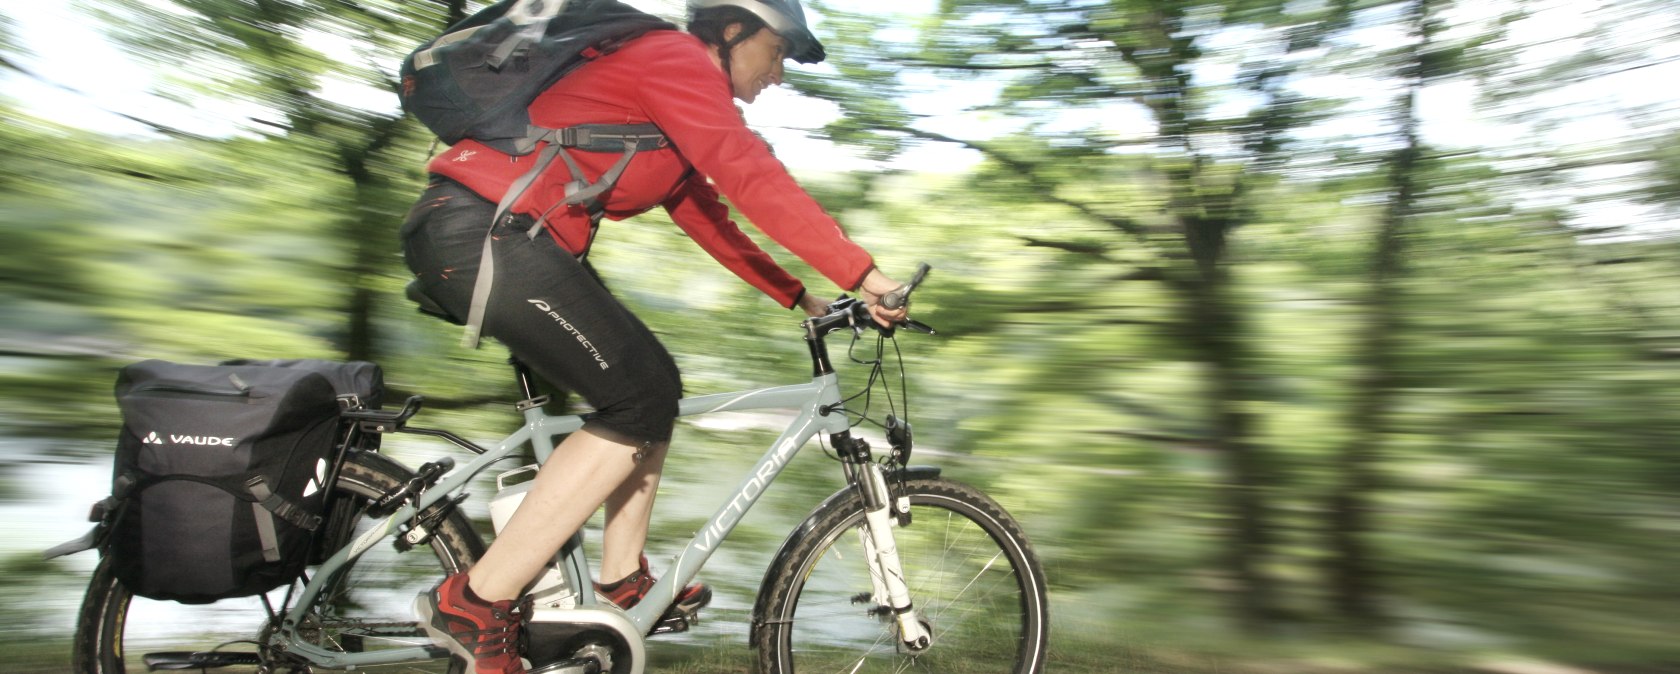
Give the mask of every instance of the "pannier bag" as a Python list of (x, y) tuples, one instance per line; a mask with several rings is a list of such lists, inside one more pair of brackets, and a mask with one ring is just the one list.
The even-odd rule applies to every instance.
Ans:
[(200, 366), (149, 360), (123, 368), (115, 392), (125, 421), (115, 455), (111, 524), (101, 548), (117, 578), (136, 595), (193, 604), (261, 593), (292, 581), (302, 572), (313, 532), (321, 526), (326, 480), (338, 430), (339, 403), (329, 377), (308, 367), (274, 367), (260, 364)]
[(342, 408), (347, 409), (353, 408), (380, 409), (383, 399), (384, 391), (382, 369), (375, 363), (364, 361), (343, 362), (318, 359), (281, 359), (269, 360), (235, 359), (221, 362), (222, 366), (253, 366), (291, 368), (317, 373), (327, 378), (333, 388)]
[[(335, 390), (341, 409), (380, 409), (384, 396), (382, 369), (377, 364), (365, 361), (343, 362), (315, 359), (269, 360), (241, 360), (222, 361), (222, 365), (252, 365), (297, 368), (319, 373), (327, 378)], [(316, 542), (307, 564), (321, 564), (349, 543), (358, 519), (357, 514), (366, 503), (364, 498), (347, 498), (342, 495), (327, 505), (321, 529), (316, 532)], [(358, 450), (377, 451), (381, 442), (382, 434), (359, 432), (354, 424), (347, 419), (340, 423), (335, 451), (348, 444)], [(334, 474), (329, 470), (325, 483), (330, 484)]]

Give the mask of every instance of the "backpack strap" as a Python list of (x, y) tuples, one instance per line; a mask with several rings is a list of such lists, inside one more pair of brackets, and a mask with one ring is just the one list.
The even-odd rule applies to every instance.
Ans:
[(128, 497), (141, 482), (130, 473), (125, 470), (114, 478), (112, 494), (94, 504), (87, 519), (96, 525), (80, 538), (60, 544), (43, 552), (42, 559), (46, 560), (95, 548), (103, 545), (113, 522), (121, 518), (121, 512), (129, 505)]
[[(562, 206), (584, 204), (591, 220), (590, 241), (604, 213), (604, 206), (599, 197), (614, 186), (636, 153), (666, 147), (669, 139), (653, 124), (619, 125), (598, 125), (592, 124), (556, 129), (531, 126), (526, 137), (517, 143), (517, 148), (527, 154), (543, 141), (547, 143), (531, 169), (511, 184), (498, 205), (485, 238), (461, 345), (475, 349), (480, 342), (485, 310), (493, 283), (494, 267), (491, 232), (513, 205), (558, 156), (567, 166), (573, 178), (565, 187), (566, 196), (536, 219), (526, 233), (531, 240), (541, 233), (549, 211)], [(566, 148), (595, 152), (623, 152), (618, 160), (592, 184), (586, 181), (582, 170)]]
[(265, 561), (272, 562), (281, 561), (278, 536), (273, 517), (278, 517), (300, 528), (314, 532), (320, 525), (323, 517), (307, 512), (301, 507), (273, 492), (264, 477), (259, 475), (251, 478), (245, 482), (246, 488), (256, 500), (252, 506)]

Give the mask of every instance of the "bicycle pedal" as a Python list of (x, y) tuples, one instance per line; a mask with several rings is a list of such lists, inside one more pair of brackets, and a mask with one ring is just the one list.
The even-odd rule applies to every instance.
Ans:
[(698, 612), (691, 614), (676, 613), (662, 617), (649, 634), (653, 635), (685, 632), (695, 623), (699, 622)]

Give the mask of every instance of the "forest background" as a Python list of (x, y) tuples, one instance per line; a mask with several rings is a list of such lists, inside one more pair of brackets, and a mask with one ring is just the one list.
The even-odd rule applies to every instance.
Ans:
[[(926, 259), (936, 270), (915, 309), (941, 336), (902, 339), (920, 451), (956, 477), (986, 486), (1024, 522), (1049, 570), (1055, 618), (1053, 671), (1680, 672), (1680, 589), (1680, 292), (1680, 97), (1680, 14), (1670, 2), (947, 0), (915, 11), (812, 2), (831, 61), (788, 76), (812, 116), (773, 119), (748, 111), (809, 188), (891, 272)], [(82, 502), (63, 508), (57, 469), (78, 466), (93, 499), (119, 422), (110, 392), (116, 367), (143, 358), (317, 357), (379, 361), (398, 394), (425, 393), (434, 423), (486, 438), (509, 430), (512, 389), (498, 349), (458, 350), (452, 328), (417, 314), (405, 300), (395, 232), (435, 148), (425, 130), (393, 109), (330, 96), (347, 85), (387, 93), (400, 54), (471, 8), (459, 0), (86, 0), (75, 7), (157, 78), (156, 94), (187, 108), (237, 112), (222, 128), (116, 109), (136, 131), (85, 128), (0, 95), (0, 448), (0, 503), (8, 532), (0, 572), (0, 645), (8, 671), (60, 671), (88, 555), (42, 564), (37, 550), (79, 533)], [(708, 260), (656, 213), (604, 227), (593, 262), (676, 353), (692, 393), (796, 381), (805, 371), (794, 319)], [(711, 466), (747, 463), (769, 436), (682, 426), (670, 489), (703, 481)], [(43, 80), (13, 22), (0, 12), (0, 64), (8, 83)], [(747, 660), (743, 643), (721, 637), (687, 671), (738, 671)], [(720, 573), (749, 592), (769, 553)], [(673, 541), (694, 520), (665, 508), (656, 518)], [(834, 485), (807, 483), (812, 503)]]

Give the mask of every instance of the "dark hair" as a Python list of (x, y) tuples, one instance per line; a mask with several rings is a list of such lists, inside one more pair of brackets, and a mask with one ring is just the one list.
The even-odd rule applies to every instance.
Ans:
[[(686, 30), (707, 44), (718, 47), (720, 59), (726, 75), (730, 73), (731, 54), (734, 47), (756, 35), (759, 31), (767, 28), (765, 21), (751, 11), (735, 6), (725, 5), (696, 10), (691, 14)], [(725, 39), (726, 29), (733, 24), (741, 24), (741, 29), (733, 39)]]

